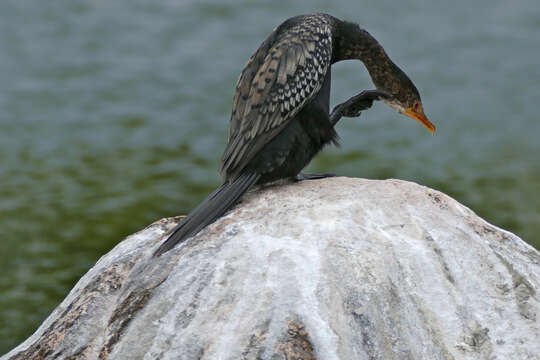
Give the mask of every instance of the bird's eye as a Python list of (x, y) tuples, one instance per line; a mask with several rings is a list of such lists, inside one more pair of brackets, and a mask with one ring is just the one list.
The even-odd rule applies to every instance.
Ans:
[(419, 104), (417, 101), (413, 106), (414, 110), (417, 110), (419, 106)]

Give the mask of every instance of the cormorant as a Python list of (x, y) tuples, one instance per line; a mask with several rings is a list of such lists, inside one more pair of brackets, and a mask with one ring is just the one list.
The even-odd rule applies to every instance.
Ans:
[[(415, 86), (403, 71), (392, 62), (380, 44), (365, 30), (353, 23), (341, 20), (326, 14), (314, 14), (297, 16), (286, 20), (272, 32), (250, 58), (239, 76), (235, 91), (227, 145), (221, 160), (219, 170), (224, 179), (224, 183), (183, 219), (164, 243), (155, 252), (156, 256), (166, 252), (185, 239), (197, 233), (223, 215), (252, 186), (286, 178), (294, 178), (326, 144), (337, 143), (337, 134), (333, 127), (342, 116), (353, 117), (359, 115), (361, 110), (369, 108), (374, 100), (382, 100), (397, 111), (418, 121), (433, 133), (435, 129), (424, 115), (420, 96)], [(336, 107), (329, 114), (329, 101), (332, 63), (349, 59), (358, 59), (364, 63), (377, 89), (363, 92)], [(300, 174), (300, 180), (321, 177)]]

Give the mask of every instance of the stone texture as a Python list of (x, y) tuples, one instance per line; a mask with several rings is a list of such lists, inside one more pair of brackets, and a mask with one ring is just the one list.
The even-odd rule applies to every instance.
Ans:
[(539, 289), (540, 283), (540, 254), (516, 236), (487, 223), (467, 208), (442, 193), (411, 183), (397, 180), (377, 181), (343, 178), (334, 178), (272, 187), (249, 193), (233, 211), (194, 237), (159, 258), (151, 258), (152, 252), (180, 218), (163, 219), (129, 237), (100, 259), (32, 336), (1, 359), (502, 359), (540, 359)]

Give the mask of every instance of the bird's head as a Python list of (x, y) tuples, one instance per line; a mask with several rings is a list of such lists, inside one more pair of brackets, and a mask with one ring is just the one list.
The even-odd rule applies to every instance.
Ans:
[(404, 98), (401, 98), (397, 96), (392, 96), (388, 98), (383, 100), (386, 104), (400, 113), (413, 119), (419, 122), (427, 128), (431, 133), (435, 133), (435, 126), (429, 121), (424, 113), (422, 104), (421, 100), (419, 96), (412, 96)]
[(394, 65), (391, 72), (390, 70), (382, 83), (383, 84), (377, 84), (377, 89), (385, 92), (391, 95), (386, 98), (382, 99), (386, 104), (400, 113), (413, 119), (419, 122), (427, 128), (431, 133), (435, 133), (435, 127), (427, 118), (424, 112), (420, 96), (416, 87), (403, 71)]

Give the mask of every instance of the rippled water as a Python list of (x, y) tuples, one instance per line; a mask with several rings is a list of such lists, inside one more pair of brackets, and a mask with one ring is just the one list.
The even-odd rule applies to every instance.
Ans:
[[(5, 0), (0, 3), (0, 223), (1, 246), (0, 354), (28, 336), (70, 289), (79, 277), (101, 256), (125, 236), (160, 218), (187, 212), (220, 182), (215, 170), (225, 142), (234, 84), (245, 61), (270, 31), (284, 19), (296, 14), (323, 11), (361, 23), (381, 42), (395, 62), (409, 74), (421, 92), (426, 113), (437, 126), (437, 134), (433, 137), (418, 124), (379, 104), (358, 119), (345, 119), (338, 127), (343, 147), (328, 149), (311, 164), (312, 170), (366, 178), (399, 178), (415, 181), (448, 193), (496, 225), (511, 230), (539, 248), (540, 244), (540, 123), (537, 118), (540, 78), (540, 9), (536, 1), (457, 1), (445, 4), (422, 1), (397, 2), (388, 0), (366, 4), (354, 1), (329, 2), (317, 1), (161, 1), (123, 0), (49, 1)], [(333, 102), (342, 101), (363, 89), (373, 87), (360, 62), (337, 63), (333, 78)]]

